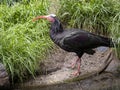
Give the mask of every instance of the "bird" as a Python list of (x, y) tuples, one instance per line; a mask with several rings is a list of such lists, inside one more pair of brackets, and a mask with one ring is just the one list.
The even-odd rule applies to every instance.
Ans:
[(95, 48), (96, 48), (100, 46), (113, 47), (114, 44), (113, 43), (111, 38), (105, 37), (98, 35), (95, 34), (87, 31), (86, 30), (76, 29), (75, 28), (69, 29), (64, 29), (62, 24), (58, 18), (57, 18), (55, 14), (51, 14), (47, 15), (44, 15), (38, 16), (34, 18), (33, 17), (33, 21), (35, 21), (39, 19), (45, 19), (50, 22), (51, 26), (50, 27), (50, 32), (49, 30), (51, 40), (62, 49), (68, 52), (72, 52), (76, 53), (76, 54), (78, 57), (79, 58), (74, 61), (76, 62), (71, 65), (72, 67), (76, 66), (77, 63), (77, 70), (72, 74), (76, 76), (80, 75), (81, 71), (80, 68), (81, 62), (81, 58), (85, 52), (86, 53), (92, 55), (95, 53), (94, 47)]

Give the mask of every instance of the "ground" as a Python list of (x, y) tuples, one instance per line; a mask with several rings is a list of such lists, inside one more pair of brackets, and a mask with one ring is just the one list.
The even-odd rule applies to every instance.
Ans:
[[(114, 56), (112, 49), (111, 49), (104, 47), (100, 47), (94, 50), (96, 50), (96, 53), (93, 55), (84, 54), (82, 58), (81, 68), (81, 72), (80, 76), (76, 77), (70, 74), (76, 71), (76, 68), (73, 69), (69, 67), (71, 64), (71, 62), (75, 61), (75, 60), (77, 57), (75, 53), (69, 53), (64, 51), (59, 48), (56, 48), (58, 49), (52, 51), (44, 61), (40, 65), (42, 69), (43, 74), (38, 76), (34, 79), (32, 79), (20, 85), (20, 88), (26, 90), (26, 88), (34, 88), (33, 90), (37, 87), (41, 88), (42, 86), (42, 90), (50, 90), (46, 88), (50, 86), (51, 90), (71, 90), (76, 90), (77, 88), (77, 86), (82, 87), (84, 88), (82, 89), (89, 88), (90, 88), (91, 83), (93, 83), (92, 86), (93, 89), (93, 86), (101, 87), (101, 85), (110, 85), (113, 83), (118, 82), (116, 81), (116, 77), (118, 81), (120, 78), (119, 78), (115, 75), (118, 75), (118, 71), (117, 71), (119, 64), (120, 66), (119, 60), (112, 56)], [(57, 87), (60, 86), (60, 85), (65, 88), (58, 89)], [(114, 80), (115, 81), (113, 82), (110, 80)], [(69, 88), (71, 87), (72, 88), (72, 89)], [(79, 86), (78, 84), (79, 82)], [(86, 86), (87, 84), (87, 88)], [(71, 86), (72, 85), (72, 87)]]

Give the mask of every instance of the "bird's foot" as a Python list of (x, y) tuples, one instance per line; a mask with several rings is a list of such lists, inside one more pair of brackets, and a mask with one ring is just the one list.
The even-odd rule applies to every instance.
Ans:
[(77, 71), (72, 74), (72, 75), (77, 76), (81, 75), (80, 74), (80, 68), (81, 60), (82, 59), (78, 58), (77, 63), (78, 64), (77, 67)]
[(73, 69), (74, 69), (76, 65), (79, 60), (79, 59), (80, 58), (76, 59), (76, 61), (72, 63), (70, 63), (71, 65), (69, 66)]
[(73, 76), (79, 76), (81, 72), (77, 71), (71, 74)]

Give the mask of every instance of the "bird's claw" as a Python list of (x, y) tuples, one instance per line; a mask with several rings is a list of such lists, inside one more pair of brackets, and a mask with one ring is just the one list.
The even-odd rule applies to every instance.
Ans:
[(81, 72), (77, 71), (71, 74), (73, 76), (79, 76)]
[(77, 61), (70, 63), (71, 65), (70, 66), (73, 70), (75, 68), (78, 61), (79, 61), (79, 57), (78, 59), (75, 60)]

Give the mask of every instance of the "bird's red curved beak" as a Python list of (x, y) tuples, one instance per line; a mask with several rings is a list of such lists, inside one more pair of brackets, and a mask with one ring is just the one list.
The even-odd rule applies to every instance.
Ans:
[(54, 18), (53, 18), (49, 16), (38, 16), (36, 17), (31, 21), (35, 21), (39, 19), (45, 19), (51, 22), (54, 22)]

